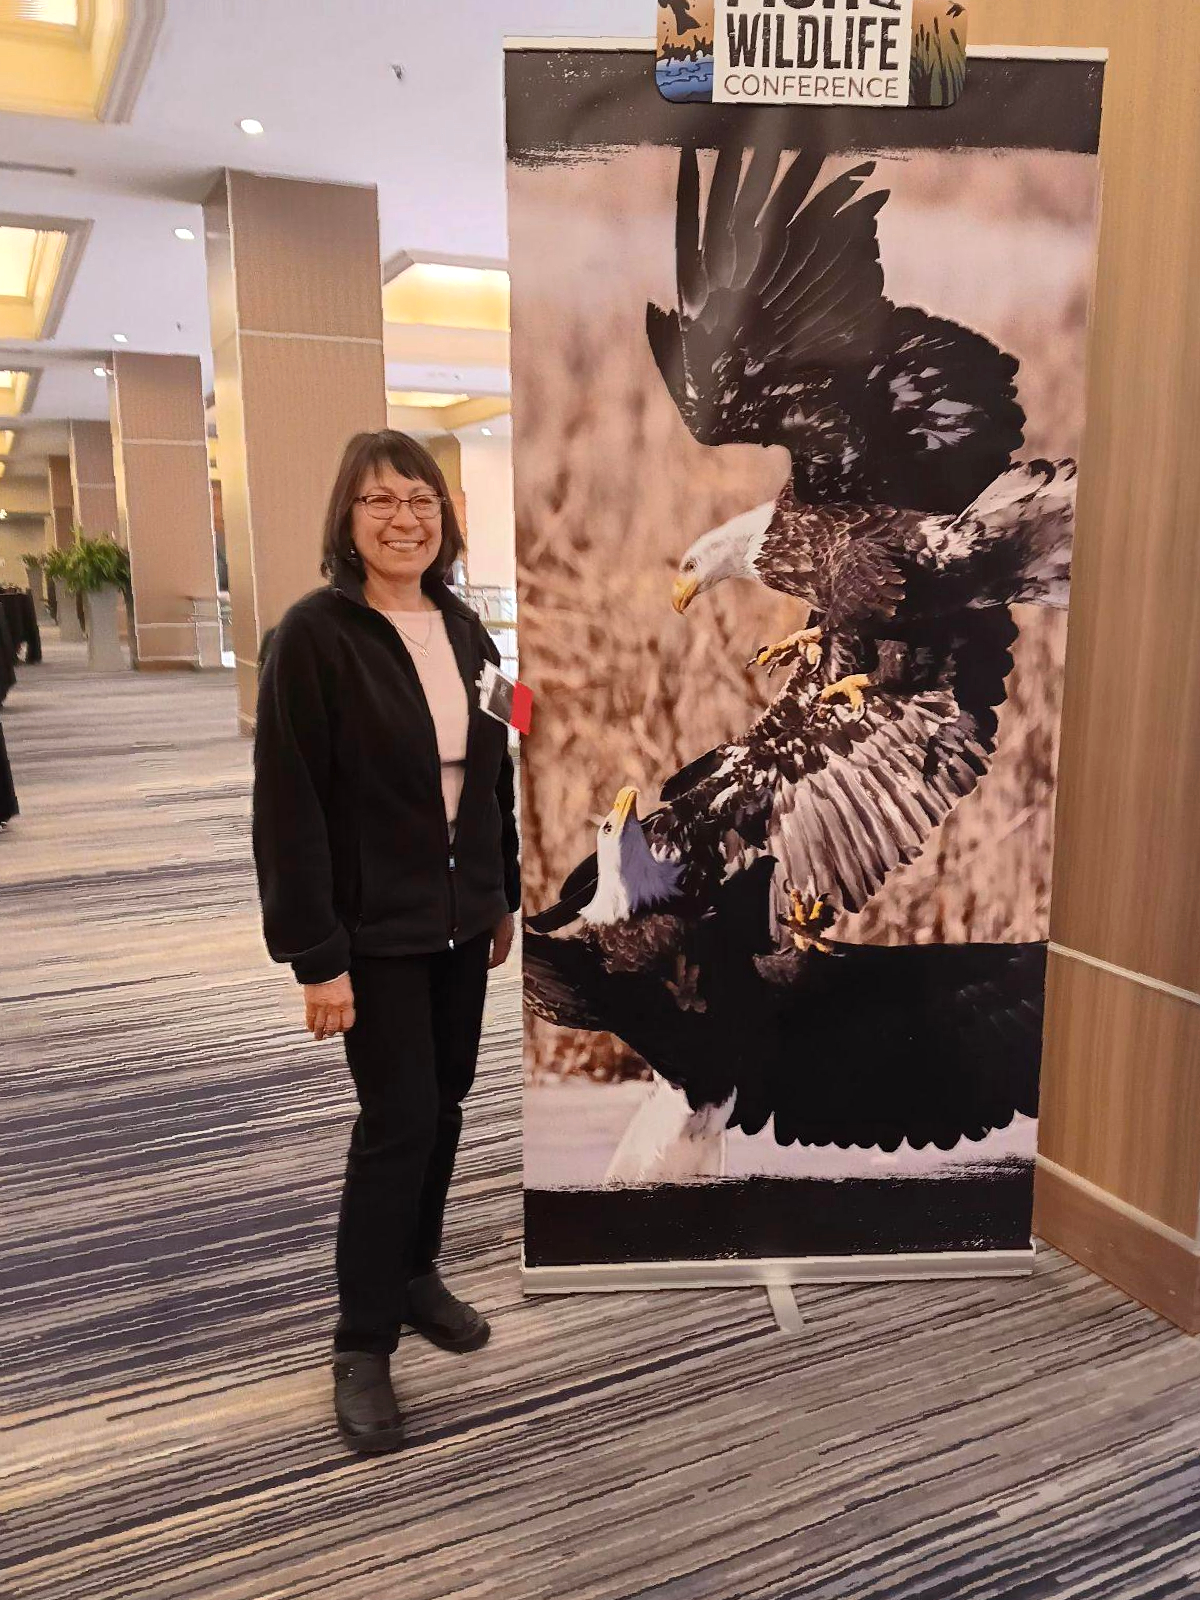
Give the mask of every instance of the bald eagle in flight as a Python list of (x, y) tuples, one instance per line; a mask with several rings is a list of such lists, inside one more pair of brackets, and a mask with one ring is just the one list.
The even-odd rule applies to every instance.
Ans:
[(597, 853), (566, 880), (561, 904), (525, 922), (524, 960), (527, 1004), (534, 1013), (557, 1025), (617, 1034), (687, 1100), (681, 1132), (694, 1138), (736, 1127), (755, 1135), (771, 1122), (776, 1142), (895, 1150), (903, 1143), (948, 1149), (1009, 1125), (1015, 1114), (1036, 1115), (1045, 953), (1041, 945), (932, 945), (884, 947), (837, 944), (824, 937), (830, 909), (791, 891), (791, 914), (777, 920), (770, 909), (775, 862), (768, 856), (710, 886), (706, 905), (668, 807), (639, 821), (636, 790), (625, 789), (599, 828)]
[[(874, 642), (932, 616), (1023, 601), (1065, 605), (1076, 480), (1072, 461), (1011, 463), (1023, 439), (1024, 416), (1014, 393), (1018, 362), (980, 333), (914, 307), (895, 306), (885, 295), (876, 220), (889, 191), (859, 192), (875, 163), (862, 162), (815, 189), (823, 157), (801, 151), (785, 169), (778, 147), (745, 151), (734, 142), (719, 151), (701, 221), (699, 162), (694, 149), (680, 155), (676, 240), (678, 306), (646, 309), (651, 351), (684, 422), (699, 442), (784, 445), (791, 454), (790, 478), (774, 503), (754, 508), (695, 541), (681, 561), (674, 591), (675, 608), (683, 612), (697, 594), (730, 577), (746, 577), (803, 600), (818, 623), (760, 652), (755, 661), (770, 668), (798, 659), (821, 671), (827, 698), (844, 694), (856, 709), (873, 684)], [(835, 640), (853, 635), (857, 647), (838, 663)]]

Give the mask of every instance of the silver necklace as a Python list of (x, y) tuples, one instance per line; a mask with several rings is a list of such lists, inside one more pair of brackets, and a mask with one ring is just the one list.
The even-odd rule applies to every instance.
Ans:
[(428, 648), (437, 614), (436, 611), (431, 614), (424, 641), (414, 638), (399, 622), (392, 618), (393, 624), (401, 635), (420, 652), (423, 657), (428, 657), (429, 652)]

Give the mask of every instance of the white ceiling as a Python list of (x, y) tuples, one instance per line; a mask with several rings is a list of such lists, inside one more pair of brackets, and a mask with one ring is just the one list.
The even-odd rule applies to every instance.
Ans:
[[(133, 350), (201, 355), (209, 382), (208, 317), (200, 205), (217, 172), (226, 165), (272, 174), (378, 185), (383, 260), (400, 252), (494, 259), (506, 258), (501, 40), (506, 36), (598, 33), (651, 36), (655, 26), (656, 0), (607, 0), (603, 8), (572, 0), (166, 0), (164, 23), (129, 125), (100, 125), (0, 113), (0, 153), (5, 161), (73, 169), (71, 177), (0, 170), (0, 212), (90, 218), (95, 223), (55, 337), (34, 345), (0, 345), (0, 365), (43, 365), (33, 420), (106, 417), (106, 386), (92, 371), (122, 331)], [(41, 471), (47, 436), (21, 427), (9, 473)], [(389, 382), (404, 388), (419, 383), (422, 374), (389, 370)], [(236, 124), (248, 116), (264, 123), (265, 135), (249, 138)], [(175, 227), (192, 227), (195, 243), (177, 241)]]

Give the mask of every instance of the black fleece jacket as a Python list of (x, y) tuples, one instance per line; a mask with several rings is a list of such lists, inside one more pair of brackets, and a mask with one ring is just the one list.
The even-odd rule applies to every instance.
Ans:
[(260, 673), (254, 760), (253, 840), (267, 946), (274, 960), (290, 963), (300, 983), (327, 982), (348, 969), (351, 956), (431, 953), (469, 940), (520, 907), (520, 884), (513, 770), (505, 726), (479, 710), (477, 683), (484, 660), (499, 661), (497, 650), (476, 614), (439, 581), (428, 590), (442, 612), (470, 705), (465, 773), (452, 849), (447, 826), (435, 729), (415, 667), (390, 621), (367, 605), (357, 575), (343, 563), (328, 586), (304, 597), (287, 612), (271, 639)]

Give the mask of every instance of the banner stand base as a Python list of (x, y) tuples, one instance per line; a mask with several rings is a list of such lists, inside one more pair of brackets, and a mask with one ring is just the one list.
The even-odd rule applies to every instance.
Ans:
[(807, 1283), (839, 1283), (1027, 1276), (1034, 1270), (1035, 1253), (1032, 1243), (1028, 1249), (873, 1256), (642, 1262), (540, 1266), (529, 1267), (522, 1256), (521, 1283), (526, 1295), (752, 1287), (766, 1288)]

